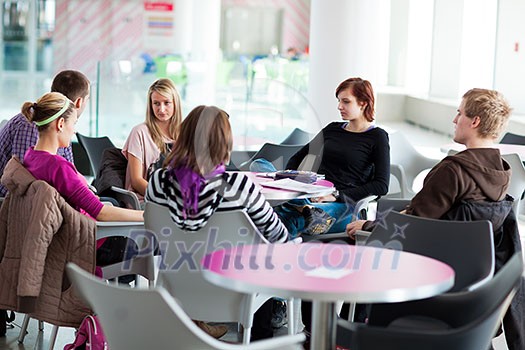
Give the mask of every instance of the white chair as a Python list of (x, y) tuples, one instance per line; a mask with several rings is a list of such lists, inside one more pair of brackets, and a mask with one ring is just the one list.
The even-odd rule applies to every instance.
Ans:
[[(157, 285), (165, 288), (180, 301), (181, 305), (185, 311), (192, 319), (216, 322), (239, 322), (244, 328), (243, 343), (249, 343), (253, 321), (253, 313), (272, 296), (256, 294), (251, 295), (224, 289), (214, 285), (205, 280), (201, 273), (201, 260), (206, 253), (221, 248), (227, 248), (243, 244), (269, 243), (259, 232), (245, 212), (241, 211), (215, 212), (203, 229), (193, 232), (184, 231), (177, 227), (171, 218), (169, 208), (147, 201), (144, 216), (146, 229), (155, 235), (161, 251), (162, 257), (158, 274)], [(295, 329), (294, 318), (289, 314), (289, 333), (293, 333)], [(288, 303), (288, 310), (294, 310), (292, 298)]]
[(110, 348), (114, 350), (155, 349), (202, 350), (214, 349), (243, 350), (270, 349), (297, 350), (302, 349), (301, 343), (306, 339), (303, 334), (273, 338), (269, 340), (258, 341), (248, 345), (226, 343), (215, 339), (208, 335), (197, 326), (184, 311), (177, 301), (162, 287), (151, 289), (132, 289), (107, 284), (73, 264), (69, 264), (67, 268), (68, 274), (81, 297), (89, 304), (98, 316)]
[(502, 155), (502, 159), (503, 158), (510, 164), (512, 172), (511, 178), (509, 186), (507, 193), (511, 195), (514, 199), (513, 209), (517, 218), (520, 213), (520, 206), (522, 199), (523, 194), (525, 190), (525, 168), (523, 162), (518, 154), (510, 154)]
[[(415, 195), (416, 191), (413, 190), (414, 181), (419, 174), (423, 171), (431, 168), (437, 164), (438, 160), (425, 157), (415, 149), (412, 145), (404, 136), (401, 132), (396, 132), (389, 135), (390, 151), (391, 174), (396, 178), (399, 184), (400, 189), (399, 198), (411, 198)], [(397, 193), (391, 193), (386, 195), (389, 197), (397, 196)]]

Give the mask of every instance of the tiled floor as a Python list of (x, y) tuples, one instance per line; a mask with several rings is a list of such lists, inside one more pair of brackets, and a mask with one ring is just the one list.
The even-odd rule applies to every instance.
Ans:
[[(408, 135), (410, 140), (419, 151), (430, 157), (437, 158), (441, 158), (445, 155), (439, 151), (440, 146), (450, 142), (450, 136), (442, 135), (405, 123), (389, 123), (382, 126), (390, 132), (398, 130)], [(24, 344), (18, 344), (17, 340), (21, 324), (24, 316), (18, 313), (14, 324), (16, 328), (8, 330), (7, 338), (0, 338), (0, 349), (47, 349), (49, 345), (49, 337), (51, 333), (51, 325), (45, 324), (44, 332), (39, 332), (37, 321), (31, 320), (29, 328), (29, 333), (26, 337)], [(64, 345), (73, 341), (74, 335), (74, 330), (70, 328), (60, 328), (55, 349), (62, 349)], [(494, 340), (494, 348), (497, 350), (506, 350), (507, 348), (502, 335)], [(232, 324), (229, 332), (223, 339), (230, 341), (235, 341), (237, 337), (235, 325)], [(277, 331), (277, 334), (284, 334), (287, 332), (286, 327)], [(525, 233), (523, 225), (520, 225), (520, 231)], [(525, 222), (522, 217), (521, 222)]]

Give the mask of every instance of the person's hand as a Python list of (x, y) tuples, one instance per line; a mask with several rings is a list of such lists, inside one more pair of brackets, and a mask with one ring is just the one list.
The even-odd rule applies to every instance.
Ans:
[(364, 223), (365, 225), (366, 220), (357, 220), (347, 224), (346, 228), (346, 232), (347, 234), (350, 238), (355, 240), (355, 235), (358, 230), (362, 230)]
[(320, 197), (318, 197), (310, 198), (310, 201), (315, 203), (326, 202), (335, 202), (336, 200), (335, 196), (332, 195), (332, 194), (324, 196)]

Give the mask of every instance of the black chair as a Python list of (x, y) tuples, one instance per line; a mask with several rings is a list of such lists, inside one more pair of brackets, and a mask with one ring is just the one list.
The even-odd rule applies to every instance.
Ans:
[(405, 209), (408, 204), (410, 203), (410, 199), (398, 198), (386, 198), (384, 197), (377, 200), (377, 213), (386, 213), (390, 211), (393, 211), (400, 212)]
[(504, 144), (525, 145), (525, 136), (511, 133), (507, 131), (502, 138), (499, 143)]
[(93, 174), (91, 166), (90, 161), (84, 148), (77, 142), (72, 142), (71, 144), (73, 155), (74, 162), (75, 166), (79, 173), (86, 176), (90, 176), (95, 177), (96, 174)]
[(366, 241), (367, 246), (385, 247), (418, 254), (442, 261), (450, 265), (455, 271), (455, 283), (449, 292), (455, 292), (474, 288), (484, 283), (493, 276), (495, 267), (495, 258), (492, 225), (488, 220), (476, 221), (455, 221), (431, 219), (404, 214), (394, 211), (387, 212), (377, 218), (375, 227)]
[(284, 145), (296, 145), (300, 144), (303, 145), (309, 142), (315, 135), (312, 134), (302, 130), (298, 128), (296, 128), (279, 144)]
[(79, 143), (84, 149), (86, 153), (89, 160), (93, 175), (95, 178), (98, 174), (102, 158), (103, 153), (105, 149), (115, 147), (115, 146), (107, 136), (99, 137), (90, 137), (77, 133), (76, 135)]
[[(80, 144), (84, 149), (88, 157), (92, 171), (95, 175), (96, 178), (100, 176), (99, 172), (105, 151), (111, 149), (115, 149), (115, 146), (107, 136), (101, 137), (90, 137), (77, 133), (77, 138)], [(111, 186), (109, 190), (104, 191), (103, 196), (115, 199), (117, 206), (133, 209), (141, 209), (140, 201), (135, 193), (116, 186)], [(124, 183), (123, 178), (121, 183)]]
[(253, 160), (263, 158), (271, 162), (277, 170), (285, 170), (286, 165), (291, 157), (304, 146), (302, 145), (282, 145), (269, 143), (265, 143), (258, 152), (253, 155), (250, 159), (239, 166), (240, 171), (250, 171), (250, 165)]
[(253, 155), (255, 155), (256, 151), (241, 151), (237, 150), (236, 152), (235, 150), (231, 152), (230, 156), (230, 160), (229, 164), (226, 165), (226, 170), (229, 171), (238, 171), (240, 166), (241, 165), (246, 162), (250, 160)]
[[(488, 220), (482, 221), (452, 221), (432, 219), (403, 214), (396, 211), (404, 209), (409, 200), (391, 199), (386, 200), (382, 198), (378, 202), (378, 209), (375, 227), (372, 232), (357, 231), (355, 244), (394, 249), (430, 257), (448, 264), (455, 270), (455, 285), (447, 292), (453, 292), (474, 289), (485, 283), (493, 276), (495, 269), (495, 258), (492, 225)], [(350, 320), (354, 319), (355, 305), (351, 305), (347, 314)], [(345, 235), (341, 235), (338, 240), (343, 240)]]
[[(428, 299), (389, 305), (385, 304), (373, 304), (368, 324), (360, 323), (351, 323), (345, 320), (338, 320), (337, 337), (337, 345), (354, 350), (367, 349), (416, 350), (425, 349), (434, 350), (481, 350), (488, 349), (499, 326), (500, 320), (505, 313), (514, 295), (522, 277), (523, 265), (521, 253), (517, 253), (507, 262), (494, 278), (473, 291), (454, 293), (448, 293)], [(381, 317), (376, 317), (376, 312)]]

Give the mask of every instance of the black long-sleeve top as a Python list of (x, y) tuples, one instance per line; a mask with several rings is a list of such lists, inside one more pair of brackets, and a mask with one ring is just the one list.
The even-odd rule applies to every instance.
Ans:
[(356, 201), (370, 195), (385, 195), (388, 191), (390, 168), (390, 151), (388, 135), (386, 131), (378, 127), (359, 133), (347, 131), (344, 127), (347, 122), (332, 122), (316, 135), (314, 139), (298, 151), (288, 162), (286, 169), (297, 169), (307, 155), (316, 155), (316, 163), (313, 168), (320, 174), (324, 174), (326, 179), (332, 182), (339, 191), (340, 197), (339, 201)]

